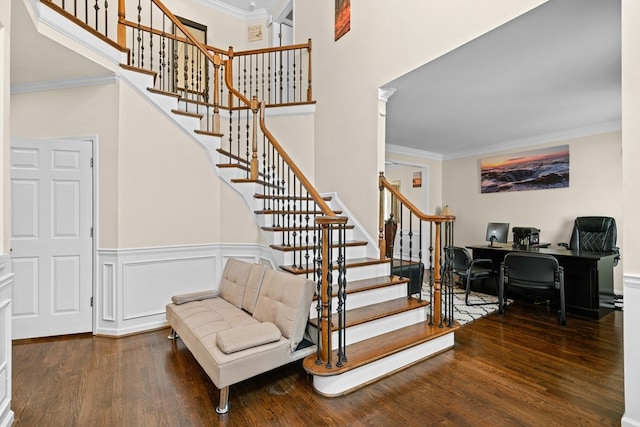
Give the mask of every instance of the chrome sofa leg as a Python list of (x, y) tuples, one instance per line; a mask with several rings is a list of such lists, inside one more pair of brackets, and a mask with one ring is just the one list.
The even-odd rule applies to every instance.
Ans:
[(178, 338), (178, 335), (176, 331), (172, 328), (171, 329), (170, 335), (167, 338), (170, 340), (174, 340)]
[(229, 410), (228, 396), (229, 392), (229, 386), (228, 386), (221, 389), (220, 390), (220, 397), (218, 406), (216, 408), (216, 412), (219, 414), (224, 414), (228, 412)]

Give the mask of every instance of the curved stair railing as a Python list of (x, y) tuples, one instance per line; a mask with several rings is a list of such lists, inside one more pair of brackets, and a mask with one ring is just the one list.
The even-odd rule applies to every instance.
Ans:
[[(447, 248), (453, 246), (453, 238), (455, 215), (427, 215), (422, 212), (402, 194), (384, 177), (384, 173), (380, 171), (379, 180), (380, 199), (379, 214), (379, 245), (381, 258), (391, 258), (391, 268), (390, 275), (398, 275), (415, 279), (419, 277), (416, 291), (421, 293), (422, 283), (422, 274), (416, 275), (416, 270), (427, 274), (430, 301), (429, 310), (429, 323), (441, 326), (454, 327), (453, 274), (452, 259)], [(384, 219), (385, 201), (388, 201), (390, 214), (388, 219)]]
[[(271, 216), (271, 229), (282, 234), (280, 245), (294, 249), (294, 265), (281, 267), (286, 270), (313, 278), (317, 284), (317, 312), (321, 327), (318, 333), (318, 364), (332, 365), (331, 342), (332, 295), (337, 292), (340, 329), (344, 323), (346, 275), (346, 217), (336, 215), (265, 126), (265, 106), (291, 105), (312, 103), (311, 59), (311, 43), (241, 52), (219, 49), (203, 44), (158, 0), (118, 0), (117, 15), (107, 2), (96, 0), (40, 0), (45, 4), (73, 21), (96, 36), (128, 53), (128, 68), (154, 75), (154, 91), (175, 96), (182, 110), (173, 112), (200, 117), (204, 128), (197, 132), (221, 136), (221, 110), (228, 111), (229, 129), (224, 138), (229, 144), (217, 150), (230, 161), (218, 167), (235, 167), (246, 172), (245, 178), (231, 180), (238, 183), (246, 182), (260, 185), (263, 190), (254, 196), (262, 200), (263, 208), (258, 214)], [(337, 367), (346, 359), (344, 331), (338, 335), (339, 345)], [(114, 41), (112, 28), (117, 28)]]

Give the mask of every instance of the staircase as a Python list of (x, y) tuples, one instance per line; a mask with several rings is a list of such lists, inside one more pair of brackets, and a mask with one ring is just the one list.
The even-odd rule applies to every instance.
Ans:
[[(217, 100), (202, 99), (186, 89), (181, 92), (167, 90), (159, 79), (162, 74), (136, 66), (121, 65), (119, 76), (145, 97), (195, 141), (203, 146), (220, 178), (242, 196), (269, 246), (273, 265), (293, 274), (304, 274), (317, 282), (317, 297), (310, 308), (308, 338), (318, 349), (303, 361), (304, 369), (313, 376), (315, 391), (326, 396), (339, 396), (406, 367), (453, 347), (456, 324), (444, 300), (445, 313), (441, 314), (440, 286), (442, 277), (443, 289), (453, 281), (447, 272), (447, 262), (441, 263), (440, 254), (450, 236), (440, 234), (440, 225), (452, 223), (452, 218), (422, 215), (406, 199), (401, 201), (403, 206), (431, 226), (430, 251), (428, 257), (419, 252), (418, 258), (427, 265), (429, 285), (433, 288), (431, 301), (423, 300), (421, 295), (409, 295), (407, 278), (391, 274), (391, 260), (379, 254), (385, 239), (371, 237), (336, 194), (318, 195), (265, 126), (264, 103), (248, 99), (231, 85), (234, 53), (230, 49), (226, 61), (203, 51), (212, 61), (216, 77), (219, 69), (225, 74), (226, 94), (239, 100), (235, 107), (232, 101), (224, 108)], [(220, 130), (220, 120), (229, 120), (229, 128), (246, 129), (246, 142)], [(263, 137), (262, 148), (258, 148), (258, 132)]]

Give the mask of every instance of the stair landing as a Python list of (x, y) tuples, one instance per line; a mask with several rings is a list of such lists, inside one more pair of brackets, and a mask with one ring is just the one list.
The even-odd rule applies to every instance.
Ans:
[(412, 325), (353, 344), (346, 347), (347, 360), (340, 367), (336, 366), (338, 360), (337, 351), (332, 352), (332, 366), (328, 367), (323, 364), (316, 364), (317, 355), (313, 354), (304, 359), (303, 366), (307, 373), (313, 375), (313, 383), (315, 391), (324, 396), (333, 397), (344, 395), (405, 368), (454, 347), (454, 333), (460, 326), (456, 323), (454, 327), (440, 327), (436, 325), (431, 325), (426, 321)]

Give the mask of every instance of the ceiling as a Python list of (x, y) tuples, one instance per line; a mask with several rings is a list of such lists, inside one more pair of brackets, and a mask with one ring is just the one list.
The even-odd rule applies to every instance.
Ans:
[(386, 142), (394, 146), (426, 151), (448, 159), (559, 140), (572, 137), (620, 129), (621, 111), (621, 0), (551, 0), (537, 8), (387, 84), (384, 88), (395, 90), (388, 100), (386, 108)]

